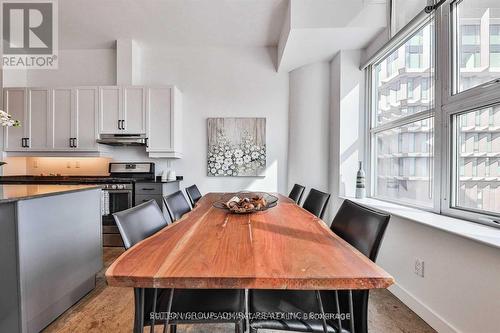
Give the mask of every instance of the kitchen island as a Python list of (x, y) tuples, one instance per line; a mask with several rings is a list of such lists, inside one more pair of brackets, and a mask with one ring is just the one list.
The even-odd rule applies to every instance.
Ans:
[(101, 188), (97, 186), (75, 185), (0, 185), (0, 265), (2, 272), (0, 276), (0, 332), (39, 332), (67, 309), (95, 287), (95, 275), (102, 267), (101, 224)]

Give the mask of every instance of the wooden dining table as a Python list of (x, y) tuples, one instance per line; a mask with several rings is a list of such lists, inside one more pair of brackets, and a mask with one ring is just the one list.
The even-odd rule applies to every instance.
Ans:
[(350, 290), (386, 288), (394, 283), (394, 278), (345, 241), (332, 232), (324, 222), (299, 206), (292, 200), (279, 194), (273, 194), (279, 198), (276, 206), (265, 211), (249, 214), (232, 214), (225, 210), (214, 207), (214, 203), (232, 195), (227, 193), (209, 193), (202, 197), (192, 211), (186, 214), (179, 220), (137, 244), (122, 254), (106, 271), (107, 284), (114, 287), (153, 288), (177, 289), (182, 288), (223, 289), (282, 289), (305, 290)]

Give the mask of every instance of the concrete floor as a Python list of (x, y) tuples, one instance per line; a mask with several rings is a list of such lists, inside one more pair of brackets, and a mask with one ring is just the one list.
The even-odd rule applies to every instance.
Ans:
[[(131, 332), (133, 320), (133, 294), (131, 289), (108, 287), (105, 282), (104, 277), (105, 268), (98, 275), (96, 288), (63, 314), (45, 329), (44, 333), (55, 332), (81, 333), (92, 332)], [(369, 312), (369, 332), (374, 333), (431, 333), (435, 331), (387, 290), (375, 290), (370, 293)], [(177, 333), (234, 333), (234, 325), (179, 325)], [(117, 248), (106, 248), (104, 252), (104, 259), (105, 267), (109, 266), (124, 250)], [(277, 333), (284, 331), (269, 331), (263, 330), (258, 332)]]

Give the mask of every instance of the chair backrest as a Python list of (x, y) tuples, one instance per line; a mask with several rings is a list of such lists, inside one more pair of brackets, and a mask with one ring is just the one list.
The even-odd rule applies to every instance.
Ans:
[(294, 185), (288, 197), (293, 200), (298, 204), (300, 204), (305, 188), (304, 186), (298, 184), (294, 184)]
[(151, 200), (120, 212), (112, 214), (115, 220), (126, 249), (131, 247), (142, 240), (150, 236), (166, 226), (168, 224), (163, 215), (161, 210), (155, 200)]
[(310, 191), (303, 204), (303, 208), (315, 215), (321, 219), (323, 218), (330, 196), (330, 194), (317, 190), (313, 188)]
[(172, 222), (174, 222), (182, 217), (187, 212), (191, 211), (191, 207), (180, 190), (172, 194), (163, 197), (164, 202)]
[(199, 190), (196, 185), (194, 185), (187, 187), (185, 190), (188, 197), (192, 206), (193, 208), (197, 202), (202, 196)]
[(391, 216), (365, 207), (348, 200), (344, 200), (331, 225), (331, 230), (340, 237), (349, 243), (373, 261), (375, 261), (380, 247), (381, 242)]

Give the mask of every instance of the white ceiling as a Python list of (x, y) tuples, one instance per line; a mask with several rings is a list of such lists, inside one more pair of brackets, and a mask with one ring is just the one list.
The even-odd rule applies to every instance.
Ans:
[(174, 45), (221, 46), (273, 46), (277, 44), (286, 11), (288, 0), (60, 0), (59, 5), (59, 45), (60, 49), (113, 48), (115, 40), (121, 38), (129, 38), (142, 42), (162, 43)]
[(283, 33), (278, 53), (278, 63), (277, 70), (282, 71), (289, 71), (314, 62), (330, 60), (340, 50), (364, 49), (387, 25), (387, 5), (386, 0), (297, 0), (293, 0), (288, 20), (293, 23)]

